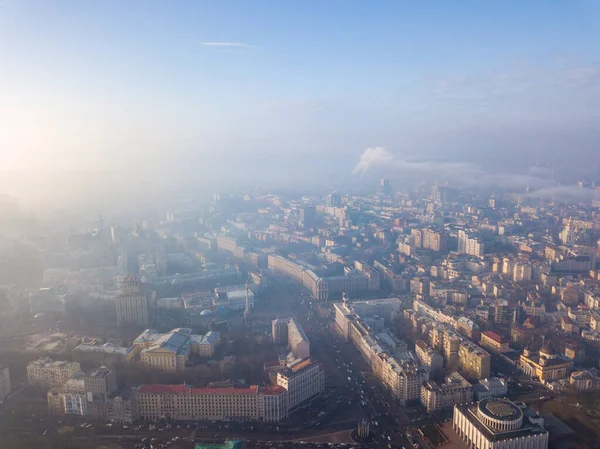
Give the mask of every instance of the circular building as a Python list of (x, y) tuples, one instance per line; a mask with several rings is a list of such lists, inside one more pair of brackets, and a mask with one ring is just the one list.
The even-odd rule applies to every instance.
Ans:
[(499, 431), (512, 431), (521, 428), (523, 421), (523, 413), (520, 408), (509, 400), (496, 398), (490, 398), (480, 401), (477, 405), (477, 415), (480, 421), (490, 428)]

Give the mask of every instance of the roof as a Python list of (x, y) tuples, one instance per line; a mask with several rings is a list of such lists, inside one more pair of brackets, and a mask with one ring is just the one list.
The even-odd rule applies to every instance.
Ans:
[(498, 343), (503, 343), (503, 337), (495, 332), (491, 331), (487, 331), (482, 333), (482, 335), (484, 335), (488, 338)]
[(278, 395), (288, 391), (283, 386), (277, 385), (273, 385), (275, 386), (264, 387), (260, 388), (260, 392), (263, 394), (268, 395)]
[(187, 393), (190, 391), (190, 387), (183, 385), (177, 385), (155, 384), (149, 384), (145, 385), (142, 385), (138, 388), (137, 393), (160, 394), (178, 394)]
[(257, 394), (260, 387), (254, 385), (247, 388), (195, 388), (191, 389), (191, 394), (222, 394), (220, 395), (228, 394), (226, 395), (234, 394), (238, 395), (251, 394)]

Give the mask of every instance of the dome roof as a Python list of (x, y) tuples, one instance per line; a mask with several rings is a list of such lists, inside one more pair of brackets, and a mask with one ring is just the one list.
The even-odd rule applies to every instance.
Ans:
[(213, 314), (214, 313), (210, 310), (206, 309), (207, 310), (203, 310), (200, 314), (202, 316), (212, 316)]

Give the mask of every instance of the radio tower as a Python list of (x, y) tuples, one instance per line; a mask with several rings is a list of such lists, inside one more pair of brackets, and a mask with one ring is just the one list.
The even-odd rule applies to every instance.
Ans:
[(249, 323), (251, 313), (250, 309), (249, 300), (249, 290), (248, 283), (246, 280), (246, 302), (244, 314), (244, 323), (247, 324)]

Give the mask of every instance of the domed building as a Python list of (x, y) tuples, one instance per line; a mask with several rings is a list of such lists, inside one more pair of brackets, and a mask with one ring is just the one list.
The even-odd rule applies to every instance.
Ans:
[(545, 342), (539, 350), (534, 350), (530, 344), (525, 349), (519, 360), (519, 368), (526, 374), (537, 379), (542, 382), (550, 382), (567, 377), (572, 368), (573, 362), (569, 359), (557, 353), (549, 343)]
[(548, 445), (549, 432), (544, 428), (544, 420), (539, 415), (522, 403), (514, 403), (506, 399), (488, 398), (475, 403), (456, 405), (454, 409), (453, 422), (453, 428), (462, 439), (468, 448), (503, 449), (546, 449)]

